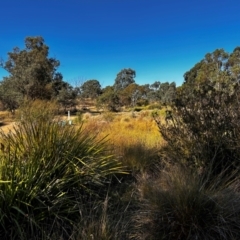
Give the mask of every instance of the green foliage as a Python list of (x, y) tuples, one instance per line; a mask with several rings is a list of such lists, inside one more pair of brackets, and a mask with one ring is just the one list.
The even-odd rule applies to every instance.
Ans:
[(98, 97), (97, 102), (98, 102), (98, 106), (102, 106), (100, 105), (106, 106), (109, 111), (111, 111), (116, 112), (120, 110), (120, 101), (119, 97), (115, 92), (113, 87), (109, 86), (108, 86), (102, 90), (102, 94)]
[(23, 98), (21, 94), (13, 89), (12, 83), (11, 79), (7, 78), (4, 78), (2, 82), (0, 84), (0, 99), (4, 107), (4, 109), (8, 109), (10, 111), (14, 112), (19, 106), (23, 100)]
[(166, 83), (162, 83), (160, 86), (158, 93), (161, 103), (166, 104), (170, 104), (175, 100), (176, 90), (176, 86), (175, 82), (170, 83), (170, 85), (167, 81)]
[(58, 60), (48, 57), (49, 48), (44, 42), (44, 38), (40, 37), (27, 37), (25, 40), (25, 49), (21, 50), (17, 47), (13, 49), (13, 51), (8, 53), (8, 60), (0, 65), (9, 72), (10, 76), (4, 78), (0, 85), (0, 90), (1, 94), (0, 99), (7, 109), (14, 110), (20, 105), (22, 100), (26, 98), (29, 99), (50, 99), (58, 94), (60, 90), (65, 88), (67, 85), (62, 79), (62, 75), (56, 71), (60, 64)]
[(26, 47), (23, 51), (16, 47), (12, 52), (8, 53), (9, 59), (5, 63), (3, 67), (11, 74), (10, 78), (13, 82), (17, 90), (23, 95), (31, 98), (35, 98), (37, 97), (42, 98), (45, 93), (44, 89), (48, 83), (50, 83), (57, 67), (59, 66), (59, 61), (48, 57), (48, 47), (44, 43), (44, 39), (41, 37), (27, 37), (25, 40), (25, 45)]
[(59, 104), (66, 110), (67, 108), (71, 108), (76, 106), (77, 104), (78, 89), (72, 87), (71, 85), (67, 84), (66, 87), (65, 87), (60, 90), (59, 90), (58, 94), (55, 99), (56, 99)]
[(85, 82), (84, 82), (82, 86), (81, 87), (81, 96), (85, 98), (91, 98), (93, 99), (98, 97), (101, 93), (101, 86), (98, 80), (89, 80)]
[(150, 85), (150, 88), (154, 89), (155, 91), (159, 90), (159, 89), (161, 85), (161, 83), (159, 81), (155, 81), (154, 83)]
[(73, 230), (73, 227), (80, 222), (82, 208), (91, 209), (92, 197), (95, 203), (100, 202), (106, 193), (108, 185), (114, 174), (123, 172), (121, 164), (112, 157), (106, 150), (104, 141), (97, 141), (95, 137), (86, 132), (82, 127), (64, 126), (53, 120), (50, 112), (46, 112), (42, 115), (43, 109), (38, 109), (38, 114), (35, 108), (27, 108), (33, 110), (33, 115), (30, 116), (32, 112), (28, 110), (29, 116), (24, 118), (16, 125), (12, 131), (8, 134), (1, 132), (1, 138), (5, 147), (0, 156), (0, 190), (1, 194), (0, 203), (1, 214), (0, 225), (0, 233), (2, 239), (54, 239), (54, 234), (58, 234), (57, 239), (61, 237), (68, 239)]
[(211, 94), (212, 90), (220, 92), (229, 92), (229, 95), (232, 95), (234, 91), (234, 85), (238, 82), (239, 78), (240, 71), (238, 66), (240, 60), (239, 51), (237, 47), (233, 53), (229, 54), (222, 49), (216, 49), (214, 52), (206, 54), (204, 59), (195, 65), (195, 66), (183, 75), (185, 80), (179, 95), (178, 100), (181, 102), (187, 102), (189, 98), (195, 98), (195, 92), (201, 93), (202, 95)]
[(118, 73), (113, 86), (115, 91), (119, 91), (124, 89), (125, 88), (129, 85), (135, 82), (134, 78), (136, 77), (136, 73), (133, 69), (127, 68), (129, 69), (124, 69), (122, 70)]
[(170, 104), (174, 101), (176, 93), (176, 86), (175, 82), (173, 82), (169, 84), (169, 82), (159, 83), (161, 82), (157, 81), (152, 84), (151, 85), (147, 84), (143, 86), (145, 90), (145, 97), (151, 102), (159, 102), (162, 104)]
[(135, 107), (140, 100), (141, 102), (141, 100), (145, 94), (144, 88), (140, 86), (135, 83), (132, 83), (128, 85), (128, 86), (121, 90), (119, 90), (117, 94), (118, 94), (120, 101), (121, 106), (130, 106)]
[[(213, 173), (217, 175), (226, 169), (233, 171), (240, 166), (239, 130), (240, 130), (240, 110), (239, 101), (240, 89), (239, 85), (227, 66), (226, 54), (218, 50), (211, 54), (207, 54), (205, 58), (198, 67), (197, 76), (195, 70), (196, 66), (193, 68), (195, 79), (188, 80), (191, 82), (185, 84), (178, 93), (176, 104), (172, 109), (172, 116), (167, 118), (169, 119), (167, 126), (161, 119), (156, 119), (160, 131), (167, 144), (162, 150), (162, 156), (169, 161), (180, 162), (194, 168), (201, 168), (205, 169), (209, 168), (212, 160)], [(185, 75), (189, 75), (191, 71)]]
[(237, 47), (232, 54), (228, 54), (221, 49), (206, 55), (204, 59), (185, 74), (185, 84), (177, 90), (177, 97), (175, 103), (167, 113), (165, 120), (155, 114), (155, 118), (161, 134), (166, 143), (160, 150), (162, 166), (167, 166), (166, 170), (159, 169), (159, 174), (149, 176), (144, 175), (138, 182), (138, 195), (141, 200), (135, 217), (136, 229), (135, 239), (239, 239), (240, 235), (239, 221), (240, 223), (239, 213), (240, 209), (239, 200), (240, 195), (238, 190), (240, 159), (239, 137), (240, 133), (240, 112), (239, 98), (240, 94), (239, 77), (239, 50)]

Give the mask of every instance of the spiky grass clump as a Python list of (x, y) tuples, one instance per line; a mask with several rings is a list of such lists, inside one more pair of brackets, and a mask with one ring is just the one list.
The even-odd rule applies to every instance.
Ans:
[(135, 234), (133, 234), (133, 239), (173, 239), (184, 240), (203, 239), (207, 240), (214, 239), (218, 239), (227, 240), (240, 238), (240, 194), (233, 189), (233, 180), (231, 184), (225, 179), (217, 179), (210, 184), (197, 175), (178, 168), (172, 168), (155, 178), (144, 175), (138, 180), (138, 192), (140, 201), (139, 208), (134, 217), (135, 227)]
[(96, 136), (90, 135), (80, 127), (64, 126), (48, 118), (49, 114), (41, 115), (41, 110), (36, 117), (27, 117), (17, 124), (11, 132), (7, 134), (3, 132), (0, 133), (4, 147), (0, 156), (0, 210), (1, 208), (0, 229), (1, 239), (46, 239), (51, 239), (63, 237), (67, 238), (72, 231), (74, 226), (80, 221), (81, 217), (80, 213), (82, 208), (91, 208), (91, 200), (94, 196), (94, 203), (100, 202), (106, 188), (105, 186), (114, 174), (123, 172), (121, 164), (117, 161), (106, 151), (104, 140), (96, 140)]

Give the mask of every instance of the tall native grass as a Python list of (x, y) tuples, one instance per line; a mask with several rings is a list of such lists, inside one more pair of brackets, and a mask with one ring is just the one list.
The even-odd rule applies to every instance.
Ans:
[(89, 118), (85, 121), (84, 125), (88, 130), (90, 132), (97, 132), (99, 137), (107, 136), (108, 142), (112, 149), (114, 149), (113, 154), (119, 158), (125, 166), (126, 165), (129, 169), (136, 171), (144, 171), (144, 169), (150, 168), (154, 165), (156, 160), (158, 160), (158, 150), (164, 143), (159, 134), (158, 128), (151, 114), (152, 111), (141, 111), (143, 112), (136, 113), (134, 118), (130, 112), (120, 114), (112, 113), (106, 113), (96, 117)]
[[(202, 178), (199, 174), (181, 166), (176, 165), (163, 170), (161, 168), (156, 175), (152, 175), (142, 174), (138, 179), (136, 187), (139, 200), (138, 205), (138, 209), (133, 216), (134, 226), (135, 229), (132, 235), (132, 239), (150, 239), (152, 240), (163, 239), (173, 240), (171, 239), (186, 240), (202, 239), (209, 240), (214, 239), (227, 240), (240, 239), (240, 207), (239, 178), (239, 174), (236, 172), (229, 176), (222, 174), (209, 182), (206, 178)], [(211, 172), (208, 176), (212, 176)]]
[(105, 199), (108, 187), (115, 174), (119, 174), (124, 172), (121, 163), (114, 158), (106, 149), (106, 144), (104, 139), (97, 139), (95, 135), (91, 135), (81, 127), (63, 126), (52, 118), (52, 112), (45, 107), (35, 108), (28, 104), (26, 113), (21, 116), (21, 120), (14, 127), (11, 132), (7, 133), (1, 132), (2, 151), (0, 157), (0, 231), (1, 239), (69, 239), (75, 228), (86, 216), (80, 214), (83, 212), (89, 212), (93, 209), (101, 206), (104, 199)]

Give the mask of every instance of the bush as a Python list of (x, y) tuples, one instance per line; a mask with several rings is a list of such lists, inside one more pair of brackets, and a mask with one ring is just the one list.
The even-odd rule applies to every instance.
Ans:
[(69, 125), (63, 126), (53, 120), (50, 113), (45, 112), (41, 109), (34, 109), (34, 115), (31, 115), (31, 111), (28, 111), (28, 115), (19, 122), (10, 133), (0, 133), (4, 146), (3, 152), (0, 155), (0, 190), (1, 194), (0, 201), (1, 216), (0, 223), (0, 233), (1, 239), (55, 239), (66, 238), (68, 239), (76, 223), (80, 222), (82, 208), (91, 209), (92, 200), (94, 197), (94, 204), (99, 203), (99, 206), (106, 195), (107, 188), (114, 174), (123, 172), (121, 164), (117, 161), (108, 153), (104, 140), (97, 141), (95, 136), (90, 136), (88, 132), (81, 127), (74, 127)]
[(33, 101), (24, 101), (22, 104), (19, 108), (16, 115), (17, 120), (21, 121), (23, 120), (28, 121), (32, 121), (35, 119), (41, 118), (46, 120), (47, 121), (52, 121), (56, 115), (59, 111), (59, 107), (57, 103), (56, 102), (52, 102), (41, 100), (37, 100)]
[(172, 107), (171, 116), (168, 116), (168, 122), (167, 124), (157, 117), (155, 119), (158, 125), (161, 134), (167, 144), (162, 150), (162, 157), (166, 160), (186, 164), (192, 168), (202, 168), (206, 170), (210, 167), (212, 168), (212, 174), (217, 175), (228, 168), (228, 172), (234, 171), (240, 167), (240, 149), (239, 145), (240, 127), (240, 106), (238, 102), (239, 90), (240, 90), (239, 86), (234, 85), (234, 92), (230, 93), (225, 91), (219, 91), (212, 89), (211, 93), (207, 92), (203, 93), (199, 90), (195, 90), (194, 97), (190, 98), (179, 98), (175, 106)]

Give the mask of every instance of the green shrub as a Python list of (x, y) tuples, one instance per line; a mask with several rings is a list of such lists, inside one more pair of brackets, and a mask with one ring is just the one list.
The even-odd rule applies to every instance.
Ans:
[(101, 203), (106, 193), (110, 181), (114, 174), (123, 172), (122, 165), (108, 153), (104, 140), (98, 141), (81, 127), (76, 127), (67, 125), (63, 127), (62, 125), (52, 119), (50, 114), (41, 115), (42, 109), (35, 110), (36, 115), (32, 116), (29, 110), (28, 115), (19, 122), (10, 133), (0, 133), (5, 148), (0, 155), (0, 191), (1, 195), (0, 200), (0, 231), (1, 239), (60, 239), (60, 237), (68, 239), (76, 223), (80, 222), (82, 207), (86, 209), (91, 208), (92, 203), (91, 199), (94, 198), (95, 207), (97, 202)]
[(167, 144), (161, 151), (164, 159), (168, 161), (182, 163), (180, 164), (187, 165), (191, 168), (200, 168), (207, 169), (211, 166), (213, 175), (217, 175), (228, 169), (228, 173), (234, 171), (240, 167), (240, 147), (239, 143), (240, 139), (240, 116), (239, 93), (240, 89), (239, 85), (229, 83), (229, 89), (232, 85), (234, 92), (230, 94), (226, 89), (220, 91), (213, 89), (209, 92), (202, 92), (205, 88), (194, 91), (194, 97), (181, 96), (177, 99), (176, 106), (172, 106), (170, 114), (167, 124), (159, 118), (155, 117), (157, 123), (161, 134)]
[(178, 88), (174, 104), (171, 108), (172, 117), (168, 115), (167, 125), (164, 121), (156, 120), (161, 134), (167, 143), (166, 147), (162, 151), (162, 157), (172, 162), (180, 162), (187, 165), (192, 168), (202, 168), (206, 170), (210, 167), (212, 168), (211, 174), (216, 175), (223, 173), (229, 174), (240, 167), (240, 147), (239, 143), (240, 129), (240, 106), (239, 102), (240, 90), (239, 80), (234, 69), (237, 69), (239, 58), (239, 48), (237, 48), (230, 54), (226, 53), (223, 49), (218, 49), (212, 53), (206, 54), (204, 59), (195, 65), (194, 67), (184, 74), (184, 84)]
[(59, 109), (58, 110), (59, 107), (56, 102), (53, 102), (41, 100), (36, 100), (34, 101), (24, 101), (20, 107), (19, 108), (16, 114), (16, 119), (20, 121), (24, 120), (27, 121), (32, 121), (35, 119), (42, 118), (46, 120), (46, 121), (50, 120), (49, 121), (53, 120), (56, 114), (58, 113)]

